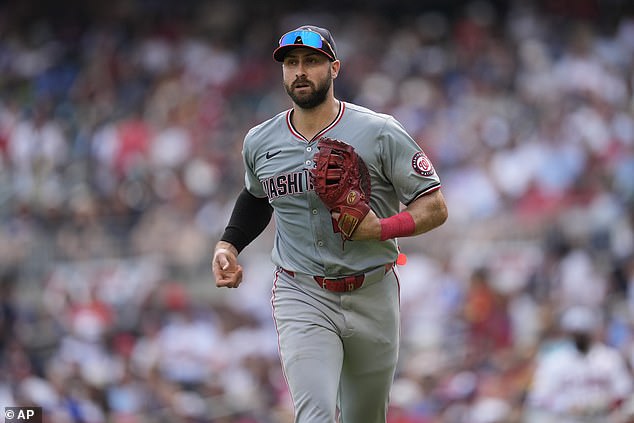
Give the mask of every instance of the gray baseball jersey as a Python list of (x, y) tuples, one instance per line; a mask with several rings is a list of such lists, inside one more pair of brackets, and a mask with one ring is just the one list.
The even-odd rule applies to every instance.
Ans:
[(417, 143), (412, 139), (399, 122), (389, 115), (381, 114), (351, 103), (340, 102), (339, 113), (332, 123), (310, 140), (303, 137), (291, 124), (292, 109), (281, 113), (251, 129), (245, 137), (243, 152), (245, 168), (245, 184), (248, 191), (256, 197), (267, 197), (274, 210), (276, 233), (272, 255), (273, 264), (295, 272), (332, 277), (361, 273), (382, 264), (396, 261), (398, 253), (396, 240), (378, 241), (351, 241), (343, 243), (340, 234), (334, 232), (330, 213), (315, 193), (309, 179), (309, 169), (313, 167), (313, 159), (319, 137), (327, 136), (352, 145), (368, 167), (371, 179), (371, 208), (380, 218), (391, 216), (399, 212), (400, 203), (407, 204), (420, 196), (440, 188), (440, 181), (431, 163)]

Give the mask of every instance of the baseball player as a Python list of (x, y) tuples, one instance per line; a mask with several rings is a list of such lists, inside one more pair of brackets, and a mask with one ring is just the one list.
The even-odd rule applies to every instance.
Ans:
[(543, 353), (537, 360), (535, 371), (527, 399), (526, 423), (601, 423), (605, 422), (620, 423), (619, 408), (634, 393), (632, 376), (620, 351), (601, 342), (597, 337), (602, 325), (598, 311), (584, 306), (573, 306), (565, 311), (561, 318), (560, 327), (564, 336), (563, 344)]
[(238, 197), (226, 229), (215, 249), (212, 266), (217, 287), (237, 288), (242, 281), (242, 268), (238, 262), (238, 254), (263, 231), (274, 213), (276, 230), (271, 260), (276, 264), (272, 293), (273, 315), (279, 338), (279, 353), (293, 403), (296, 423), (319, 423), (339, 421), (346, 423), (385, 423), (390, 390), (397, 362), (399, 341), (399, 296), (398, 275), (394, 266), (398, 253), (397, 238), (421, 234), (441, 225), (447, 219), (447, 210), (440, 188), (441, 184), (432, 164), (418, 145), (394, 118), (334, 98), (333, 83), (341, 68), (334, 39), (328, 30), (314, 26), (302, 26), (283, 35), (273, 54), (274, 59), (282, 64), (283, 84), (293, 103), (292, 108), (253, 128), (246, 135), (242, 151), (245, 168), (245, 187)]

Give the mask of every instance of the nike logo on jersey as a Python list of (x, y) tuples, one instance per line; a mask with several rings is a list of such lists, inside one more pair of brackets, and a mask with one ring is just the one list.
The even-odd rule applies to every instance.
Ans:
[(278, 152), (273, 153), (267, 152), (266, 155), (266, 159), (270, 159), (274, 157), (280, 153), (281, 153), (281, 150), (276, 151)]

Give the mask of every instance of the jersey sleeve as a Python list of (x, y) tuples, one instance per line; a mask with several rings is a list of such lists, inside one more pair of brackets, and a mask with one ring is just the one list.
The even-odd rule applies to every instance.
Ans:
[(392, 183), (399, 199), (403, 204), (407, 205), (420, 196), (439, 189), (441, 185), (439, 177), (433, 165), (422, 149), (412, 138), (398, 121), (392, 117), (388, 117), (380, 135), (382, 140), (381, 147), (381, 154), (385, 175)]
[(253, 135), (253, 130), (250, 130), (245, 137), (243, 147), (242, 154), (245, 170), (245, 187), (249, 193), (256, 197), (261, 198), (267, 196), (260, 181), (256, 175), (255, 168), (256, 170), (256, 162), (252, 139)]

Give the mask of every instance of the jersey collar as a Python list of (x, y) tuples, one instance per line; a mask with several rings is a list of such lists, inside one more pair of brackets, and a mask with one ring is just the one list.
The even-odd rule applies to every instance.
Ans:
[(294, 128), (291, 119), (293, 109), (289, 109), (286, 114), (286, 120), (289, 130), (293, 136), (303, 141), (310, 142), (321, 137), (322, 136), (331, 129), (338, 124), (342, 117), (345, 109), (345, 102), (339, 101), (340, 104), (338, 113), (331, 123), (324, 128), (320, 131), (310, 140), (306, 138)]

